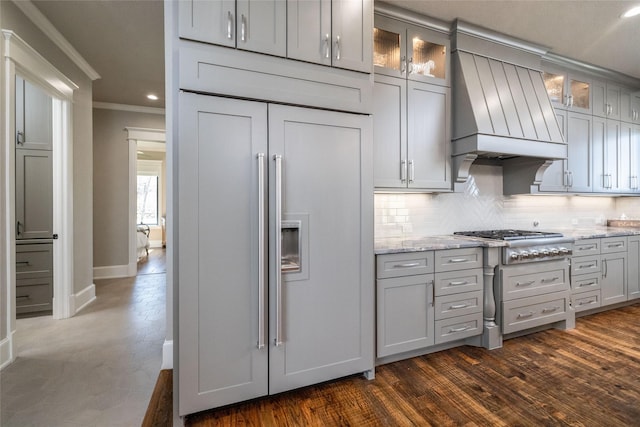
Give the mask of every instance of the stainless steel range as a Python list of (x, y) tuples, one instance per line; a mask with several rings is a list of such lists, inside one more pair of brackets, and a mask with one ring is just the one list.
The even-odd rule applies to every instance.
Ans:
[[(496, 299), (496, 321), (501, 328), (503, 334), (509, 334), (552, 324), (557, 327), (568, 329), (575, 326), (575, 314), (570, 305), (570, 285), (569, 268), (574, 240), (559, 233), (521, 230), (487, 230), (485, 231), (462, 231), (454, 234), (503, 241), (504, 245), (500, 250), (500, 256), (496, 266), (493, 286)], [(491, 307), (485, 307), (485, 311), (491, 311)]]
[(472, 231), (455, 232), (454, 234), (497, 240), (502, 240), (506, 242), (506, 245), (502, 252), (502, 264), (506, 265), (548, 261), (562, 259), (569, 257), (572, 253), (572, 248), (573, 238), (564, 237), (561, 233), (507, 229), (509, 230), (494, 230)]

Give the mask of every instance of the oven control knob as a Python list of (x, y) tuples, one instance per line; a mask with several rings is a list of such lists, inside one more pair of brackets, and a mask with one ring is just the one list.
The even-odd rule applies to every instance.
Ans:
[(540, 255), (539, 251), (535, 250), (532, 250), (530, 253), (530, 257), (533, 258), (538, 258)]
[(550, 251), (547, 249), (543, 249), (541, 252), (541, 256), (544, 257), (548, 257), (550, 255)]
[(556, 248), (551, 248), (550, 251), (553, 256), (556, 256), (560, 254), (560, 251)]
[(519, 259), (519, 254), (516, 252), (512, 252), (510, 255), (510, 259), (514, 261)]
[(566, 255), (570, 254), (570, 250), (564, 247), (560, 247), (562, 248), (559, 248), (559, 252), (564, 255)]
[(530, 256), (529, 252), (525, 251), (521, 251), (520, 254), (520, 258), (523, 259), (528, 259)]

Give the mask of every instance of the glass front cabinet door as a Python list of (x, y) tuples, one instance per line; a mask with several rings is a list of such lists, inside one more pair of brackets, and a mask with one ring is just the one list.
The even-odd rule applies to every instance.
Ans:
[(445, 86), (449, 86), (450, 64), (449, 58), (450, 43), (447, 35), (382, 16), (375, 15), (374, 40), (374, 59), (375, 73), (421, 81)]
[(566, 110), (570, 110), (583, 113), (592, 113), (592, 102), (591, 83), (587, 78), (560, 70), (550, 68), (543, 71), (543, 76), (546, 88), (552, 103), (555, 108)]

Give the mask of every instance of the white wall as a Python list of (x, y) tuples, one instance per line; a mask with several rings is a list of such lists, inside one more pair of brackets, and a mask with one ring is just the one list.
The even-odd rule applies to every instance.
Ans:
[(540, 223), (537, 229), (541, 230), (589, 226), (599, 223), (606, 219), (616, 218), (623, 213), (640, 218), (640, 198), (619, 198), (595, 196), (502, 196), (502, 169), (498, 166), (472, 165), (471, 175), (463, 193), (421, 194), (375, 194), (375, 238), (394, 237), (410, 238), (422, 236), (450, 234), (455, 231), (510, 228), (533, 229), (534, 220)]

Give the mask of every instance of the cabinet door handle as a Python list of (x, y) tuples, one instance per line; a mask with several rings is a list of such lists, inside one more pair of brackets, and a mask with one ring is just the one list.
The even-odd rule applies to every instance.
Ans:
[(231, 12), (232, 11), (228, 11), (227, 20), (227, 38), (231, 40), (233, 37), (233, 33), (232, 35), (233, 29), (233, 16)]
[(266, 262), (265, 257), (265, 215), (265, 204), (266, 188), (264, 176), (265, 170), (265, 153), (258, 153), (257, 157), (258, 163), (258, 255), (258, 343), (257, 345), (258, 349), (264, 348), (266, 343), (266, 337), (264, 317), (265, 315), (265, 277), (266, 271), (265, 266)]
[(457, 263), (468, 262), (469, 260), (465, 258), (454, 258), (447, 261), (450, 263)]
[(609, 244), (608, 243), (607, 248), (616, 248), (623, 247), (623, 244), (621, 243), (618, 243), (614, 244)]
[(400, 170), (401, 176), (401, 182), (404, 183), (407, 181), (407, 161), (405, 160), (401, 160), (401, 172)]
[(455, 282), (449, 282), (449, 286), (460, 286), (465, 285), (469, 283), (468, 281), (457, 281)]
[(588, 250), (592, 250), (596, 249), (596, 246), (595, 246), (591, 245), (593, 246), (589, 246), (579, 247), (578, 250), (581, 251)]
[(524, 282), (516, 282), (516, 287), (525, 286), (529, 286), (535, 283), (535, 282), (533, 279), (532, 281)]
[(405, 74), (407, 66), (406, 60), (406, 56), (402, 56), (401, 61), (401, 74)]
[(578, 305), (580, 306), (593, 304), (596, 303), (596, 299), (590, 299), (592, 300), (584, 301), (580, 301)]
[(589, 264), (587, 265), (582, 265), (578, 266), (578, 269), (587, 269), (596, 267), (596, 264)]
[(465, 326), (458, 328), (451, 328), (449, 331), (449, 333), (456, 333), (465, 331), (470, 329), (471, 328), (469, 325), (465, 325)]
[(16, 296), (17, 301), (19, 299), (29, 299), (30, 297), (30, 295), (28, 294), (26, 295), (20, 296)]
[(281, 346), (283, 343), (283, 309), (282, 305), (283, 301), (282, 294), (282, 270), (280, 261), (282, 258), (282, 244), (280, 236), (282, 235), (282, 190), (283, 186), (282, 179), (282, 164), (283, 160), (282, 155), (274, 155), (275, 165), (275, 203), (276, 243), (275, 247), (276, 283), (276, 327), (275, 346)]
[(573, 178), (572, 171), (569, 171), (569, 187), (573, 187)]
[(246, 32), (247, 22), (246, 18), (244, 14), (242, 14), (241, 17), (241, 40), (242, 42), (246, 42)]
[(330, 35), (328, 34), (326, 34), (324, 40), (324, 49), (325, 53), (324, 55), (326, 59), (330, 59)]
[(606, 278), (607, 276), (608, 271), (607, 260), (605, 259), (602, 260), (603, 266), (603, 278)]
[(573, 107), (574, 103), (574, 99), (573, 95), (569, 95), (569, 105), (567, 106), (572, 107)]
[(517, 316), (518, 319), (531, 317), (536, 313), (533, 311), (531, 311), (527, 313), (519, 313)]
[(25, 141), (25, 139), (24, 132), (20, 131), (17, 131), (16, 138), (16, 143), (19, 145), (23, 145)]
[(30, 261), (26, 260), (28, 261), (16, 261), (16, 265), (24, 265), (28, 266), (30, 265)]
[(395, 268), (411, 268), (420, 266), (420, 263), (418, 262), (414, 262), (410, 263), (396, 264), (392, 267)]
[(413, 74), (413, 58), (409, 58), (408, 63), (408, 74)]
[(415, 167), (414, 160), (409, 160), (408, 164), (409, 168), (409, 183), (413, 183), (415, 180)]
[(338, 62), (341, 58), (341, 51), (340, 40), (340, 36), (336, 36), (336, 44), (335, 42), (336, 50), (336, 59)]
[(21, 230), (20, 232), (21, 226), (22, 225), (20, 221), (17, 221), (16, 228), (16, 232), (17, 236), (20, 236), (21, 234)]

